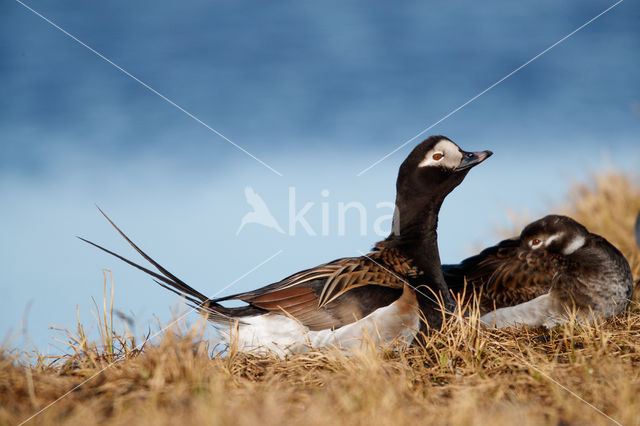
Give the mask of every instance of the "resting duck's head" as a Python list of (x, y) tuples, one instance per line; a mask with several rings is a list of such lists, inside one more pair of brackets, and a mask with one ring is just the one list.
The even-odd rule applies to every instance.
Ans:
[(557, 215), (550, 215), (533, 222), (524, 228), (520, 236), (522, 247), (529, 250), (541, 250), (553, 253), (561, 254), (567, 256), (572, 254), (584, 246), (587, 241), (589, 234), (588, 230), (582, 225), (569, 217)]

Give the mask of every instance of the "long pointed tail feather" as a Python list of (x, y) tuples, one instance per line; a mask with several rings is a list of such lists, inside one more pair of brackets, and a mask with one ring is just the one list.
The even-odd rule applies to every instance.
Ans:
[(186, 294), (189, 294), (199, 299), (203, 302), (209, 299), (208, 298), (189, 286), (167, 270), (150, 257), (128, 238), (110, 218), (98, 207), (98, 209), (101, 213), (118, 232), (139, 254), (149, 262), (160, 272), (167, 278), (172, 281), (171, 285)]
[(208, 316), (210, 316), (212, 321), (217, 324), (231, 322), (233, 319), (217, 309), (226, 309), (211, 300), (207, 300), (206, 302), (201, 302), (192, 297), (181, 292), (155, 279), (152, 280), (160, 286), (181, 297), (184, 297), (187, 302), (187, 306), (196, 310)]
[[(178, 295), (182, 296), (189, 302), (191, 306), (203, 313), (211, 315), (210, 319), (215, 322), (227, 322), (232, 319), (227, 315), (214, 308), (219, 306), (207, 297), (191, 287), (164, 268), (149, 256), (127, 237), (109, 217), (98, 207), (98, 209), (109, 222), (119, 233), (137, 252), (157, 269), (160, 274), (142, 266), (118, 254), (84, 238), (78, 237), (81, 240), (113, 256), (138, 269), (154, 277), (154, 282)], [(220, 309), (225, 310), (221, 305)]]

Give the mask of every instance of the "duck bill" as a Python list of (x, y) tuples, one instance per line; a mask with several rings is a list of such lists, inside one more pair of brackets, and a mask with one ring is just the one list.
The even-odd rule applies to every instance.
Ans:
[(454, 171), (462, 171), (467, 170), (479, 164), (491, 156), (493, 152), (489, 150), (478, 152), (468, 152), (462, 151), (463, 156), (461, 161), (459, 165)]

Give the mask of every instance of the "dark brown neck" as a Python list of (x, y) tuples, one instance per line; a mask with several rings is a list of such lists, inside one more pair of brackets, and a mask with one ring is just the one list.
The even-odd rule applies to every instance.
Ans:
[(449, 292), (442, 272), (437, 241), (437, 232), (438, 216), (443, 200), (436, 199), (423, 203), (420, 209), (410, 210), (402, 200), (398, 200), (392, 233), (382, 244), (384, 246), (397, 248), (414, 261), (416, 266), (424, 272), (424, 280), (436, 293), (440, 291), (448, 300)]

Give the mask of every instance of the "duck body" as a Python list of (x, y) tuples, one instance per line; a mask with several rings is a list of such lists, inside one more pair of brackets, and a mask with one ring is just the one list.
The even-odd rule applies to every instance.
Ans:
[[(402, 164), (398, 175), (396, 207), (392, 233), (386, 240), (378, 243), (372, 252), (360, 257), (342, 258), (297, 273), (277, 282), (252, 291), (211, 299), (189, 286), (156, 262), (137, 246), (105, 215), (107, 219), (138, 253), (154, 266), (157, 273), (87, 240), (83, 240), (151, 275), (159, 285), (183, 297), (217, 326), (224, 343), (244, 351), (273, 351), (281, 355), (329, 347), (352, 349), (365, 345), (410, 344), (421, 327), (421, 317), (425, 317), (429, 327), (439, 327), (443, 313), (439, 307), (450, 308), (454, 305), (442, 273), (437, 244), (437, 218), (442, 201), (464, 178), (470, 169), (491, 155), (490, 151), (472, 153), (463, 151), (446, 137), (434, 136), (420, 143)], [(241, 307), (224, 307), (223, 302), (232, 300), (245, 302)]]
[[(384, 346), (391, 343), (402, 346), (410, 345), (420, 327), (419, 307), (415, 293), (411, 287), (404, 285), (399, 297), (390, 302), (382, 304), (377, 309), (367, 305), (366, 312), (371, 312), (360, 317), (355, 314), (351, 320), (332, 327), (310, 327), (293, 314), (289, 316), (276, 312), (245, 317), (236, 317), (238, 324), (220, 330), (227, 344), (234, 345), (241, 351), (267, 351), (279, 354), (307, 352), (310, 348), (324, 348), (333, 347), (349, 350), (363, 348), (370, 344), (374, 346)], [(389, 292), (380, 299), (393, 298), (396, 292)], [(336, 304), (343, 303), (339, 300)]]
[[(362, 257), (342, 258), (317, 267), (302, 271), (271, 285), (252, 291), (207, 301), (209, 308), (227, 318), (216, 320), (220, 324), (229, 324), (229, 317), (238, 322), (228, 331), (222, 331), (230, 343), (237, 338), (236, 344), (244, 350), (255, 350), (261, 347), (278, 352), (302, 352), (310, 347), (319, 348), (334, 346), (345, 348), (353, 348), (363, 343), (362, 337), (367, 336), (367, 341), (382, 344), (397, 340), (402, 344), (410, 344), (419, 326), (419, 309), (416, 296), (411, 286), (425, 276), (407, 257), (394, 248), (375, 251)], [(236, 308), (225, 308), (220, 303), (229, 300), (239, 300), (245, 302), (247, 306)]]
[(617, 314), (627, 306), (631, 298), (634, 285), (629, 264), (621, 253), (605, 239), (598, 235), (590, 233), (584, 226), (567, 216), (549, 215), (526, 226), (518, 238), (505, 240), (456, 265), (443, 265), (444, 277), (453, 291), (462, 294), (465, 280), (468, 286), (464, 292), (467, 299), (478, 293), (482, 323), (499, 327), (523, 325), (551, 327), (567, 320), (569, 311), (575, 309), (577, 316), (589, 321), (596, 317), (607, 318)]

